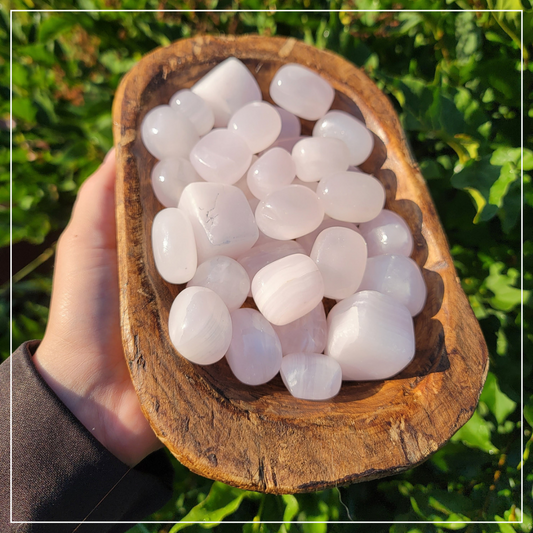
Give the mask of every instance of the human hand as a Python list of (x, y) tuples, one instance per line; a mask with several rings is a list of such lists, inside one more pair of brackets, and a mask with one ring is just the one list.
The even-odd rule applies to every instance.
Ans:
[(119, 298), (115, 214), (115, 155), (113, 150), (94, 174), (87, 179), (80, 189), (69, 224), (59, 239), (57, 250), (49, 319), (44, 337), (33, 358), (37, 370), (62, 401), (92, 434), (112, 453), (126, 464), (133, 466), (149, 454), (162, 446), (143, 415), (125, 361), (120, 332)]

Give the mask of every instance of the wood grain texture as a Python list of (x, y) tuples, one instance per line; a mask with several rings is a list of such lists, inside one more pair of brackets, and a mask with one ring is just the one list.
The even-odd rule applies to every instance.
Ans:
[[(130, 372), (144, 412), (159, 438), (184, 465), (201, 475), (247, 489), (273, 493), (297, 493), (387, 476), (416, 466), (443, 445), (473, 414), (487, 373), (488, 359), (486, 344), (456, 274), (442, 227), (422, 176), (407, 147), (404, 133), (389, 101), (363, 72), (335, 54), (317, 50), (293, 39), (253, 37), (202, 37), (179, 41), (146, 56), (125, 76), (116, 94), (113, 109), (115, 142), (117, 149), (117, 222), (123, 342)], [(188, 87), (229, 55), (241, 59), (257, 78), (266, 101), (270, 80), (278, 68), (289, 61), (302, 64), (320, 73), (335, 88), (336, 96), (332, 108), (345, 110), (363, 119), (376, 138), (375, 150), (362, 169), (375, 175), (387, 188), (387, 207), (404, 217), (413, 232), (415, 244), (413, 258), (421, 266), (428, 289), (428, 300), (422, 313), (415, 318), (416, 355), (412, 363), (393, 379), (373, 382), (345, 382), (338, 397), (324, 403), (295, 399), (286, 391), (279, 376), (264, 386), (248, 387), (235, 380), (225, 360), (208, 367), (194, 366), (178, 354), (169, 341), (167, 322), (171, 302), (183, 287), (170, 285), (158, 277), (152, 256), (150, 233), (152, 217), (162, 207), (151, 192), (150, 173), (155, 160), (145, 149), (140, 138), (140, 123), (149, 108), (167, 102), (175, 91)], [(309, 133), (313, 124), (304, 120), (304, 132)]]

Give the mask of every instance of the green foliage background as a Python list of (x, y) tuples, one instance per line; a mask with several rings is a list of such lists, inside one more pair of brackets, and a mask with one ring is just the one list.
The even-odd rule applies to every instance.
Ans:
[[(239, 520), (247, 524), (137, 525), (130, 533), (214, 529), (218, 531), (317, 533), (354, 530), (355, 526), (335, 522), (379, 520), (398, 523), (360, 526), (376, 531), (415, 532), (455, 529), (506, 533), (531, 530), (532, 471), (529, 456), (533, 418), (532, 363), (527, 354), (524, 363), (524, 426), (521, 422), (521, 318), (524, 322), (524, 353), (531, 350), (533, 243), (530, 232), (533, 202), (532, 103), (532, 70), (533, 14), (530, 0), (368, 0), (334, 1), (286, 0), (261, 4), (258, 0), (227, 1), (79, 0), (74, 2), (14, 0), (10, 8), (30, 10), (13, 14), (13, 227), (14, 259), (27, 259), (15, 274), (13, 288), (13, 345), (42, 336), (47, 317), (55, 240), (67, 221), (77, 190), (112, 145), (111, 108), (114, 92), (123, 74), (150, 49), (200, 33), (290, 35), (321, 48), (333, 50), (364, 69), (394, 103), (439, 212), (464, 289), (479, 320), (489, 348), (491, 365), (486, 385), (474, 416), (445, 446), (421, 466), (407, 473), (381, 480), (304, 495), (274, 496), (242, 491), (194, 475), (176, 462), (175, 498), (149, 520)], [(1, 11), (0, 106), (0, 247), (9, 245), (9, 11)], [(112, 9), (260, 9), (277, 8), (275, 13), (240, 12), (118, 13)], [(9, 287), (2, 285), (0, 340), (3, 358), (9, 355)], [(524, 33), (524, 153), (521, 161), (521, 99), (520, 34)], [(33, 9), (73, 9), (108, 9), (105, 13), (37, 13)], [(405, 9), (434, 9), (430, 12), (361, 13), (349, 9)], [(524, 267), (521, 273), (521, 215), (525, 218)], [(519, 13), (490, 13), (487, 9), (524, 9), (524, 28)], [(524, 317), (520, 313), (520, 275), (524, 275)], [(289, 524), (290, 520), (328, 521), (332, 523)], [(497, 521), (492, 524), (462, 524), (455, 521)], [(309, 9), (343, 9), (340, 13), (314, 12)], [(521, 204), (521, 165), (523, 169), (524, 200)], [(287, 521), (285, 525), (260, 523), (268, 520)], [(479, 9), (478, 13), (437, 11)]]

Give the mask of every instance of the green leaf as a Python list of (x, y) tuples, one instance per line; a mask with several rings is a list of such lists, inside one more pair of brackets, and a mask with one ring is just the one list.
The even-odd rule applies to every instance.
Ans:
[(15, 49), (17, 56), (26, 57), (32, 60), (32, 62), (40, 63), (46, 66), (52, 66), (56, 63), (56, 59), (53, 53), (49, 51), (46, 45), (38, 43), (19, 47)]
[(487, 421), (482, 418), (476, 411), (469, 421), (454, 434), (452, 438), (452, 442), (462, 442), (468, 446), (490, 453), (496, 453), (498, 450), (491, 441), (491, 431)]
[(495, 417), (498, 423), (502, 424), (507, 418), (516, 408), (517, 404), (501, 391), (499, 387), (497, 377), (492, 372), (488, 372), (484, 388), (480, 397), (480, 401), (484, 402)]
[(507, 163), (514, 163), (518, 165), (520, 161), (521, 153), (521, 149), (507, 146), (499, 146), (493, 153), (490, 160), (491, 165), (502, 166)]
[(523, 409), (524, 417), (529, 425), (533, 428), (533, 395), (531, 395), (528, 400)]
[(13, 117), (17, 120), (24, 120), (31, 123), (35, 120), (37, 109), (33, 102), (30, 98), (13, 98)]
[(501, 517), (497, 515), (494, 516), (496, 517), (494, 517), (498, 523), (499, 529), (501, 533), (516, 533), (515, 529), (508, 523), (504, 523), (507, 522)]
[(480, 160), (469, 162), (463, 169), (452, 176), (451, 183), (453, 187), (467, 191), (472, 198), (476, 207), (476, 215), (474, 219), (474, 223), (492, 218), (497, 213), (497, 206), (493, 205), (489, 205), (490, 189), (500, 176), (500, 169), (490, 163), (490, 156), (483, 156)]
[(169, 533), (175, 533), (191, 525), (183, 522), (189, 521), (200, 522), (216, 522), (211, 524), (207, 523), (201, 527), (209, 528), (213, 528), (227, 516), (235, 512), (239, 507), (243, 499), (251, 493), (246, 491), (231, 487), (220, 482), (214, 482), (208, 495), (202, 502), (194, 507), (182, 520), (171, 529)]
[(297, 514), (299, 510), (299, 506), (298, 501), (296, 497), (292, 495), (282, 495), (282, 499), (286, 506), (284, 512), (283, 516), (283, 520), (288, 522), (292, 521)]
[(481, 37), (475, 21), (475, 14), (471, 12), (466, 12), (464, 13), (459, 13), (455, 18), (455, 34), (457, 39), (456, 50), (456, 55), (458, 60), (464, 62), (468, 61), (474, 53), (478, 51), (481, 43)]
[(511, 184), (518, 179), (519, 175), (515, 167), (512, 163), (508, 162), (501, 167), (500, 175), (491, 187), (489, 193), (489, 204), (501, 207), (503, 203), (503, 200), (507, 193)]
[(38, 37), (39, 42), (46, 43), (55, 39), (60, 35), (70, 29), (75, 23), (75, 19), (69, 17), (57, 15), (52, 15), (44, 20), (39, 26)]
[[(494, 297), (490, 298), (491, 305), (495, 308), (506, 312), (510, 311), (520, 304), (522, 296), (522, 291), (518, 288), (514, 287), (519, 278), (519, 272), (515, 269), (508, 269), (507, 274), (502, 273), (506, 266), (501, 262), (496, 262), (489, 267), (490, 275), (485, 279), (485, 283), (488, 289), (494, 293)], [(530, 291), (524, 291), (523, 296), (525, 301), (530, 297)]]

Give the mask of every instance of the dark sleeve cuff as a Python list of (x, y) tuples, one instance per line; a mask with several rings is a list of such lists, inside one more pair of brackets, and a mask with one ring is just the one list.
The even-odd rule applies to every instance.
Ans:
[[(13, 367), (13, 419), (12, 442), (13, 464), (13, 521), (64, 521), (83, 522), (76, 533), (118, 533), (130, 529), (133, 524), (90, 524), (91, 521), (138, 521), (162, 507), (172, 496), (173, 467), (163, 451), (154, 452), (134, 468), (129, 468), (100, 444), (59, 399), (38, 373), (30, 358), (39, 343), (34, 341), (23, 344), (11, 357)], [(0, 366), (0, 433), (2, 437), (0, 460), (2, 504), (0, 508), (1, 531), (43, 533), (71, 533), (77, 526), (72, 524), (9, 524), (9, 415), (9, 364), (9, 359)]]

